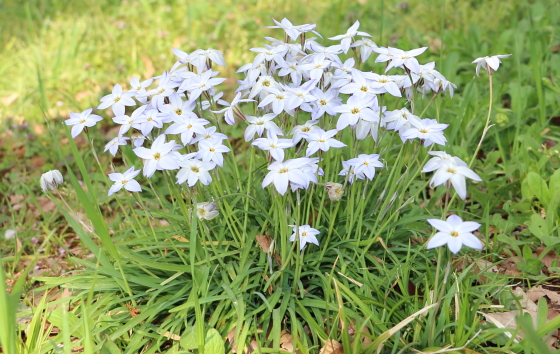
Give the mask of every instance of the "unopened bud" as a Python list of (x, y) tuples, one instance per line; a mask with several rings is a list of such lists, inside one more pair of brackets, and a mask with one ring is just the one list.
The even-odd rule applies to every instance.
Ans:
[(58, 186), (62, 184), (63, 182), (63, 178), (61, 173), (57, 170), (52, 170), (45, 173), (43, 174), (40, 179), (40, 184), (43, 191), (46, 192), (49, 190), (56, 190)]

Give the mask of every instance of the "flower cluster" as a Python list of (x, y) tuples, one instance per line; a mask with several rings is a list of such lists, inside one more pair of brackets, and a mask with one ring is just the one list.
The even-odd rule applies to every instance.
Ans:
[[(121, 126), (117, 135), (105, 146), (105, 151), (115, 156), (123, 146), (131, 144), (135, 155), (143, 162), (143, 177), (150, 178), (158, 171), (176, 171), (176, 183), (187, 183), (188, 187), (210, 184), (216, 176), (217, 168), (224, 166), (224, 154), (231, 152), (227, 136), (221, 131), (221, 118), (229, 125), (242, 124), (245, 129), (244, 139), (262, 152), (269, 164), (262, 185), (263, 189), (272, 184), (280, 195), (317, 184), (324, 175), (323, 167), (336, 155), (332, 150), (345, 148), (351, 141), (350, 159), (342, 162), (341, 179), (351, 184), (358, 180), (373, 180), (378, 168), (388, 168), (375, 151), (358, 151), (359, 141), (371, 138), (380, 154), (387, 150), (378, 146), (386, 134), (398, 136), (397, 141), (433, 149), (447, 144), (444, 132), (448, 125), (437, 120), (416, 115), (414, 111), (414, 99), (428, 95), (448, 95), (452, 99), (456, 86), (435, 69), (435, 62), (421, 64), (417, 58), (426, 51), (427, 47), (405, 50), (377, 45), (368, 33), (359, 30), (360, 24), (357, 20), (345, 33), (329, 38), (333, 43), (325, 43), (313, 24), (294, 25), (285, 18), (272, 27), (285, 30), (285, 41), (265, 36), (267, 42), (261, 47), (249, 49), (256, 54), (254, 59), (237, 70), (244, 75), (231, 102), (224, 101), (216, 86), (225, 81), (213, 67), (226, 65), (222, 53), (213, 49), (199, 49), (189, 53), (173, 48), (177, 61), (170, 69), (155, 77), (143, 80), (132, 78), (128, 92), (117, 83), (96, 109), (111, 109), (114, 115), (112, 120)], [(466, 177), (478, 181), (482, 180), (460, 159), (439, 151), (428, 151), (433, 157), (421, 172), (435, 172), (430, 183), (432, 189), (449, 181), (462, 199), (466, 198)], [(109, 196), (123, 189), (135, 193), (143, 189), (134, 179), (140, 172), (131, 161), (125, 159), (129, 168), (123, 173), (113, 173), (108, 176), (115, 184), (109, 189)], [(72, 125), (73, 138), (102, 119), (90, 110), (72, 114), (65, 124)], [(318, 243), (314, 229), (304, 225), (294, 228), (302, 247), (308, 242)], [(197, 206), (198, 218), (209, 220), (218, 214), (215, 203), (204, 203)], [(477, 75), (481, 65), (490, 73), (498, 68), (500, 56), (477, 59)], [(326, 182), (329, 200), (340, 200), (345, 192), (341, 183)], [(386, 63), (383, 72), (362, 71), (363, 63), (375, 57), (375, 63)], [(392, 111), (382, 104), (390, 97), (404, 98)], [(305, 231), (310, 233), (309, 239), (303, 238)]]

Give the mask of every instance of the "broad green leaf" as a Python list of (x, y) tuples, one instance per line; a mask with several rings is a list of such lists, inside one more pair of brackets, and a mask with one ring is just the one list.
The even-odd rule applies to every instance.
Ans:
[(182, 349), (189, 350), (193, 350), (198, 349), (197, 333), (196, 326), (191, 326), (186, 328), (181, 337), (180, 344), (182, 348)]
[(205, 339), (205, 353), (210, 354), (225, 354), (225, 349), (224, 342), (220, 334), (217, 330), (212, 328), (207, 331)]
[(545, 206), (549, 204), (550, 199), (550, 195), (548, 187), (544, 180), (541, 176), (534, 172), (529, 172), (526, 180), (528, 181), (528, 186), (534, 196), (536, 196)]

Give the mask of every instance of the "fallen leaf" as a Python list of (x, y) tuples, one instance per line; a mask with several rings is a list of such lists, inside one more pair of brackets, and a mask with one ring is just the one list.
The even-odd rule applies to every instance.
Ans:
[(2, 97), (0, 100), (4, 106), (9, 106), (14, 102), (16, 101), (19, 95), (18, 93), (13, 93), (9, 95)]
[(266, 235), (255, 235), (256, 239), (261, 249), (266, 253), (268, 253), (270, 245), (272, 240), (271, 240), (270, 236)]
[(35, 168), (39, 168), (43, 166), (44, 166), (45, 162), (46, 159), (44, 157), (40, 156), (34, 156), (31, 160), (31, 165)]
[(536, 313), (537, 309), (537, 306), (535, 302), (529, 298), (529, 297), (521, 287), (516, 287), (512, 292), (515, 297), (517, 298), (523, 309)]
[(516, 276), (520, 274), (517, 265), (520, 262), (519, 257), (515, 256), (511, 257), (509, 257), (502, 262), (499, 266), (500, 268), (503, 272), (503, 274), (511, 276)]
[(343, 347), (340, 342), (337, 341), (332, 339), (329, 339), (321, 349), (319, 353), (322, 354), (344, 354)]
[(287, 332), (288, 331), (282, 330), (281, 334), (280, 343), (280, 349), (284, 351), (286, 351), (292, 353), (294, 352), (294, 341), (292, 335)]
[(560, 294), (556, 292), (546, 289), (541, 286), (537, 286), (539, 287), (534, 287), (530, 289), (527, 293), (528, 298), (533, 302), (537, 302), (540, 298), (545, 296), (549, 298), (551, 305), (555, 305), (560, 304)]

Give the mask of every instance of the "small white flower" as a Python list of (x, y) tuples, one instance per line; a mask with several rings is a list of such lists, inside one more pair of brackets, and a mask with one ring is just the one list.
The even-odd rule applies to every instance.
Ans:
[(247, 116), (246, 118), (250, 125), (246, 129), (244, 135), (245, 141), (249, 141), (254, 138), (255, 132), (261, 138), (265, 130), (275, 134), (276, 135), (283, 135), (282, 131), (272, 120), (277, 116), (273, 113), (269, 113), (264, 115), (260, 117)]
[(347, 53), (348, 49), (349, 49), (352, 42), (352, 38), (356, 35), (359, 35), (367, 37), (371, 37), (371, 35), (367, 33), (361, 31), (357, 31), (360, 25), (359, 21), (356, 21), (347, 31), (345, 34), (334, 36), (336, 37), (331, 37), (328, 39), (333, 40), (341, 40), (341, 45), (344, 52), (345, 53)]
[(427, 147), (433, 143), (444, 146), (447, 141), (443, 134), (443, 130), (450, 126), (447, 124), (440, 124), (434, 119), (419, 119), (414, 116), (409, 116), (408, 121), (413, 126), (401, 134), (401, 138), (404, 140), (411, 140), (417, 138), (424, 141), (424, 146)]
[(497, 55), (488, 57), (488, 56), (475, 59), (472, 63), (476, 63), (477, 64), (476, 69), (476, 73), (478, 77), (479, 75), (480, 67), (482, 67), (487, 70), (488, 74), (492, 75), (493, 71), (494, 71), (498, 70), (500, 63), (501, 63), (500, 58), (505, 58), (510, 56), (513, 54), (509, 54), (505, 55)]
[(219, 213), (216, 209), (217, 209), (217, 207), (216, 203), (207, 202), (203, 202), (201, 203), (197, 203), (197, 216), (199, 220), (211, 220), (220, 214)]
[(278, 139), (276, 135), (269, 131), (267, 138), (259, 138), (253, 141), (252, 145), (256, 146), (262, 150), (268, 151), (273, 158), (278, 161), (282, 161), (284, 158), (284, 149), (289, 148), (293, 146), (293, 142), (289, 139)]
[(307, 158), (319, 150), (324, 151), (328, 151), (330, 147), (339, 148), (347, 146), (345, 144), (333, 138), (339, 131), (335, 129), (330, 130), (326, 132), (323, 129), (317, 128), (311, 132), (303, 133), (299, 134), (306, 139), (309, 144), (306, 153)]
[(438, 219), (426, 219), (430, 224), (439, 231), (429, 241), (427, 245), (427, 249), (430, 249), (442, 246), (446, 244), (452, 253), (457, 254), (463, 245), (475, 249), (481, 250), (483, 247), (482, 243), (472, 232), (478, 229), (481, 225), (478, 223), (470, 221), (463, 222), (461, 218), (456, 215), (450, 215), (446, 221)]
[(82, 132), (85, 127), (92, 127), (96, 125), (100, 121), (104, 119), (97, 115), (91, 114), (93, 108), (91, 108), (79, 113), (70, 112), (70, 118), (65, 121), (65, 125), (72, 126), (71, 133), (73, 139)]
[(131, 192), (141, 192), (142, 190), (140, 185), (134, 178), (139, 174), (141, 170), (135, 170), (134, 165), (131, 168), (124, 172), (124, 174), (118, 173), (111, 173), (108, 175), (109, 179), (116, 183), (109, 189), (108, 196), (109, 196), (119, 191), (123, 188)]
[(125, 115), (118, 116), (111, 118), (114, 122), (121, 125), (119, 132), (119, 135), (123, 135), (129, 131), (131, 127), (135, 124), (140, 116), (142, 116), (147, 106), (148, 105), (143, 105), (134, 110), (131, 116)]
[(43, 174), (40, 179), (40, 184), (43, 191), (46, 192), (49, 190), (56, 190), (58, 186), (62, 184), (63, 182), (63, 178), (61, 173), (57, 170), (52, 170)]
[(212, 170), (216, 165), (216, 164), (212, 162), (205, 162), (193, 159), (185, 162), (181, 164), (181, 168), (176, 177), (177, 179), (177, 184), (185, 183), (183, 182), (188, 181), (188, 186), (191, 187), (195, 185), (198, 180), (204, 185), (208, 185), (212, 182), (212, 178), (208, 171)]
[(224, 145), (220, 139), (203, 139), (198, 145), (199, 151), (196, 157), (201, 159), (205, 162), (215, 162), (219, 166), (223, 166), (223, 158), (222, 154), (230, 151), (230, 149)]
[(398, 67), (403, 66), (407, 69), (414, 73), (418, 73), (420, 70), (420, 65), (418, 61), (415, 57), (423, 53), (428, 47), (424, 47), (415, 49), (408, 51), (404, 51), (400, 49), (389, 47), (378, 47), (371, 50), (380, 54), (375, 62), (382, 62), (391, 61), (387, 66), (385, 72), (389, 70), (394, 67)]
[(112, 106), (113, 113), (117, 116), (124, 115), (125, 113), (125, 106), (135, 106), (136, 104), (132, 97), (136, 94), (133, 92), (127, 92), (123, 93), (122, 88), (120, 84), (116, 84), (112, 89), (112, 93), (101, 98), (101, 104), (96, 109), (105, 109)]
[(434, 188), (448, 181), (450, 181), (460, 198), (465, 200), (467, 190), (465, 176), (476, 181), (482, 181), (482, 179), (473, 171), (463, 164), (458, 164), (456, 160), (449, 160), (441, 160), (439, 167), (434, 174), (430, 182), (430, 187)]
[(368, 59), (372, 52), (374, 48), (378, 48), (377, 44), (368, 38), (365, 37), (358, 40), (351, 45), (351, 47), (360, 47), (360, 53), (362, 62), (364, 62)]
[(421, 172), (424, 173), (431, 172), (441, 167), (441, 163), (446, 160), (452, 160), (456, 165), (468, 167), (468, 166), (464, 161), (457, 157), (455, 157), (443, 151), (429, 151), (428, 154), (434, 156), (434, 157), (429, 160), (425, 165)]
[(290, 242), (295, 242), (298, 237), (300, 244), (300, 250), (303, 250), (307, 243), (311, 243), (319, 246), (319, 242), (316, 236), (321, 232), (316, 229), (312, 228), (308, 225), (303, 225), (299, 226), (293, 226), (293, 233), (290, 238)]
[(301, 168), (310, 161), (308, 158), (300, 158), (298, 159), (293, 159), (282, 162), (278, 161), (273, 162), (268, 168), (269, 172), (262, 183), (262, 189), (272, 183), (274, 184), (278, 192), (283, 196), (286, 192), (290, 182), (303, 186), (308, 185), (308, 180)]
[[(232, 102), (225, 108), (221, 110), (215, 111), (210, 111), (217, 114), (225, 112), (224, 117), (227, 124), (231, 125), (235, 124), (235, 115), (236, 111), (242, 113), (237, 106), (239, 103), (248, 102), (254, 102), (254, 100), (248, 99), (242, 99), (243, 95), (240, 91), (234, 98)], [(220, 104), (225, 101), (220, 100)]]
[(117, 136), (107, 143), (105, 147), (104, 152), (109, 151), (114, 156), (115, 156), (119, 148), (119, 146), (127, 145), (127, 140), (131, 139), (127, 137)]
[(378, 118), (370, 107), (371, 107), (372, 103), (376, 98), (375, 96), (364, 98), (360, 98), (356, 96), (351, 96), (346, 103), (334, 108), (334, 112), (342, 113), (339, 117), (336, 127), (338, 130), (342, 130), (348, 126), (353, 126), (358, 123), (359, 119), (362, 119), (368, 121), (374, 121)]
[(150, 149), (142, 147), (135, 148), (133, 150), (137, 156), (146, 160), (143, 170), (144, 176), (150, 178), (156, 170), (174, 170), (180, 167), (179, 166), (176, 161), (170, 153), (176, 145), (174, 139), (167, 143), (165, 143), (165, 135), (160, 135), (153, 143)]
[(290, 134), (290, 135), (294, 135), (292, 137), (292, 142), (294, 146), (298, 143), (300, 142), (303, 137), (302, 134), (305, 133), (312, 132), (316, 129), (318, 129), (319, 128), (314, 125), (318, 123), (319, 122), (317, 121), (311, 120), (306, 122), (302, 125), (295, 126), (292, 130)]
[(369, 155), (365, 154), (361, 154), (357, 157), (349, 160), (346, 162), (351, 165), (355, 174), (364, 174), (368, 179), (372, 180), (375, 175), (375, 167), (381, 168), (385, 166), (379, 160), (379, 154), (371, 154)]

